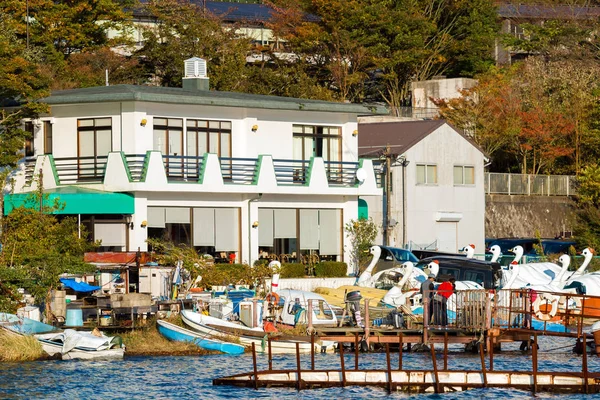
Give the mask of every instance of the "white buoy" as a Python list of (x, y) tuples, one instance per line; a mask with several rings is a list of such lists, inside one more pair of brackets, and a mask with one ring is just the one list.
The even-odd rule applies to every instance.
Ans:
[(273, 274), (271, 282), (271, 292), (277, 292), (279, 289), (279, 280), (280, 276), (279, 272), (281, 265), (280, 261), (274, 260), (269, 263), (269, 267), (274, 271), (278, 271), (277, 272)]

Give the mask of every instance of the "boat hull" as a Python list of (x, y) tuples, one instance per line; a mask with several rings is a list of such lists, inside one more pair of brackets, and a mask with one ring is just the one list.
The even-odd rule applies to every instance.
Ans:
[(157, 323), (159, 332), (168, 339), (173, 341), (190, 342), (195, 344), (199, 347), (207, 350), (218, 351), (228, 354), (237, 355), (244, 353), (245, 349), (244, 346), (232, 343), (227, 343), (222, 341), (209, 339), (197, 333), (178, 326), (158, 319)]
[[(222, 337), (225, 335), (231, 335), (239, 338), (241, 344), (245, 346), (252, 346), (253, 343), (257, 352), (268, 353), (268, 333), (264, 333), (264, 337), (249, 336), (250, 332), (254, 335), (259, 331), (255, 329), (251, 329), (240, 325), (237, 328), (239, 333), (235, 335), (223, 329), (218, 328), (219, 323), (226, 327), (236, 326), (233, 323), (187, 310), (183, 310), (181, 314), (183, 322), (196, 332), (213, 337)], [(312, 345), (310, 342), (285, 340), (278, 340), (276, 337), (271, 340), (271, 354), (292, 354), (296, 352), (296, 343), (301, 353), (310, 353)], [(333, 351), (333, 343), (325, 343), (315, 342), (315, 351), (321, 351), (324, 344), (326, 351)], [(248, 331), (249, 334), (244, 335), (244, 331)]]
[(58, 354), (60, 354), (63, 360), (100, 360), (123, 359), (125, 350), (124, 348), (118, 348), (102, 350), (86, 350), (78, 348), (75, 348), (66, 353), (62, 354), (63, 345), (38, 338), (38, 340), (42, 346), (42, 348), (49, 356), (54, 357)]

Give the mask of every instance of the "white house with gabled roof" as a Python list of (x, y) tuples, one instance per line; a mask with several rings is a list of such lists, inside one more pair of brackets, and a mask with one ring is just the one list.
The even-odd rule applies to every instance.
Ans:
[[(422, 120), (418, 121), (407, 121), (359, 123), (359, 156), (372, 158), (379, 165), (378, 170), (385, 179), (384, 150), (390, 155), (389, 196), (361, 196), (361, 201), (369, 210), (369, 214), (382, 228), (383, 233), (387, 228), (387, 244), (391, 246), (426, 249), (456, 253), (460, 248), (474, 243), (476, 253), (483, 254), (485, 250), (485, 199), (484, 168), (487, 157), (479, 146), (470, 138), (443, 120)], [(385, 239), (380, 235), (379, 240)]]
[(27, 156), (16, 173), (14, 193), (5, 196), (5, 214), (26, 201), (26, 197), (37, 188), (37, 177), (41, 172), (44, 191), (51, 199), (60, 198), (66, 207), (57, 213), (77, 216), (92, 234), (92, 240), (102, 240), (101, 251), (146, 251), (148, 238), (159, 237), (187, 244), (218, 259), (228, 259), (233, 255), (236, 261), (252, 263), (262, 255), (277, 254), (284, 261), (326, 260), (349, 261), (349, 244), (344, 232), (344, 224), (358, 217), (358, 197), (362, 195), (381, 196), (382, 190), (377, 186), (372, 161), (358, 158), (357, 116), (384, 113), (385, 109), (353, 104), (215, 91), (209, 90), (204, 59), (188, 59), (182, 88), (120, 85), (58, 91), (42, 101), (51, 106), (51, 113), (25, 125), (34, 132), (34, 140), (27, 144)]

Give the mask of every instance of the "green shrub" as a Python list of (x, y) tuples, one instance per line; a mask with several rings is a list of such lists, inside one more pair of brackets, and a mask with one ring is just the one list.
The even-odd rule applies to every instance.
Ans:
[(280, 277), (283, 278), (298, 278), (305, 277), (306, 273), (304, 264), (300, 263), (282, 263)]
[(342, 277), (347, 275), (347, 264), (344, 262), (329, 261), (325, 261), (319, 263), (315, 265), (315, 277)]

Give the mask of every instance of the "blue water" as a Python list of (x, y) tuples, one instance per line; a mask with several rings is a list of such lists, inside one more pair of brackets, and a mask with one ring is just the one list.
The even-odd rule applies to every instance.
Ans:
[[(251, 389), (212, 385), (212, 379), (238, 373), (250, 372), (252, 368), (252, 357), (250, 353), (239, 356), (218, 355), (171, 357), (127, 357), (121, 361), (52, 361), (17, 363), (0, 363), (0, 399), (220, 399), (224, 398), (247, 399), (265, 398), (272, 399), (315, 399), (328, 398), (347, 399), (386, 397), (394, 398), (467, 399), (501, 398), (512, 399), (535, 398), (554, 398), (587, 399), (600, 396), (541, 394), (535, 396), (526, 391), (503, 389), (475, 389), (460, 393), (411, 395), (396, 391), (390, 395), (382, 388), (351, 387), (296, 391), (288, 388)], [(581, 357), (570, 353), (574, 340), (542, 338), (540, 343), (539, 366), (540, 371), (561, 370), (581, 370)], [(494, 356), (494, 369), (531, 369), (531, 359), (518, 351), (518, 343), (507, 345), (503, 343), (503, 352)], [(451, 347), (449, 369), (480, 369), (480, 359), (478, 355), (464, 354), (459, 347)], [(429, 369), (433, 365), (429, 354), (404, 352), (403, 362), (405, 369)], [(361, 354), (359, 357), (361, 368), (386, 368), (386, 358), (382, 353)], [(339, 368), (340, 362), (339, 354), (315, 354), (316, 368)], [(293, 355), (274, 355), (274, 369), (294, 369), (296, 361)], [(600, 372), (600, 360), (595, 356), (588, 356), (589, 372)], [(259, 369), (266, 369), (268, 364), (266, 356), (258, 355)], [(347, 368), (354, 368), (354, 355), (346, 354), (345, 360)], [(303, 368), (310, 368), (310, 355), (302, 355)], [(391, 360), (392, 366), (398, 366), (398, 354), (392, 354)], [(438, 368), (443, 366), (442, 354), (438, 354)], [(486, 354), (486, 364), (490, 360)]]

